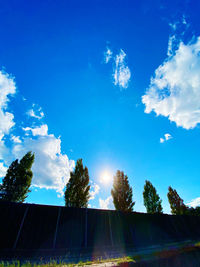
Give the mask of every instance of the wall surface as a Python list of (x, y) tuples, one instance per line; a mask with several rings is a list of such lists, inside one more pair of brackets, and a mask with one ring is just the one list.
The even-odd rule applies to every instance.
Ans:
[(53, 255), (60, 255), (68, 253), (71, 251), (87, 251), (91, 253), (113, 250), (125, 251), (130, 248), (137, 249), (150, 246), (163, 245), (171, 242), (175, 242), (200, 239), (200, 217), (190, 216), (176, 216), (161, 214), (153, 215), (142, 213), (125, 213), (114, 211), (90, 209), (71, 208), (30, 204), (23, 204), (0, 202), (0, 258), (11, 255), (19, 256), (20, 255), (29, 256), (40, 255), (44, 256), (50, 253)]

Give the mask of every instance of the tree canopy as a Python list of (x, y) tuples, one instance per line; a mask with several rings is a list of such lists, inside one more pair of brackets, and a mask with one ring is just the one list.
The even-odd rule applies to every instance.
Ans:
[(111, 191), (111, 194), (113, 198), (113, 203), (115, 207), (116, 210), (121, 211), (133, 211), (133, 207), (135, 204), (136, 203), (132, 201), (132, 195), (133, 197), (132, 189), (129, 184), (127, 175), (124, 175), (124, 172), (118, 170), (116, 173), (115, 177), (114, 175), (113, 187)]
[(183, 201), (183, 198), (182, 200), (175, 189), (173, 189), (170, 185), (168, 188), (168, 193), (167, 195), (171, 210), (171, 213), (175, 215), (179, 215), (187, 213), (187, 208)]
[(28, 152), (18, 163), (18, 159), (12, 162), (7, 171), (6, 175), (3, 179), (2, 184), (0, 187), (0, 193), (1, 191), (0, 199), (5, 201), (20, 202), (24, 202), (24, 201), (27, 197), (30, 190), (33, 174), (31, 169), (32, 165), (34, 162), (34, 154), (31, 153), (33, 152)]
[(65, 195), (65, 205), (68, 207), (75, 207), (84, 208), (88, 206), (89, 196), (90, 198), (89, 192), (90, 188), (89, 181), (89, 176), (88, 169), (87, 167), (83, 167), (82, 159), (78, 159), (76, 163), (75, 169), (74, 171), (70, 173), (70, 178), (66, 186)]
[(146, 180), (145, 182), (143, 194), (144, 206), (146, 207), (147, 213), (162, 213), (163, 211), (161, 204), (162, 201), (156, 191), (156, 189), (152, 184), (151, 182)]

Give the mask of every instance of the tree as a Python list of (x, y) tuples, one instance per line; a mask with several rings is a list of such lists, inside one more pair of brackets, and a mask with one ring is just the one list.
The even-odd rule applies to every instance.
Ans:
[(161, 203), (162, 201), (157, 193), (155, 188), (152, 184), (151, 182), (146, 180), (145, 182), (143, 194), (144, 206), (146, 207), (147, 213), (163, 213)]
[(190, 207), (192, 208), (187, 208), (188, 215), (191, 215), (200, 216), (200, 206), (198, 206), (194, 208)]
[(173, 188), (170, 186), (168, 188), (168, 193), (167, 195), (171, 210), (171, 213), (175, 215), (179, 215), (186, 214), (187, 212), (187, 208), (184, 203), (182, 199), (180, 197), (175, 189), (171, 189)]
[(88, 206), (89, 196), (90, 198), (89, 192), (90, 188), (89, 181), (89, 175), (87, 167), (83, 167), (82, 159), (78, 159), (76, 163), (75, 169), (74, 171), (70, 173), (70, 177), (69, 181), (66, 186), (65, 195), (65, 205), (68, 207), (74, 207), (85, 208)]
[(116, 176), (115, 174), (113, 184), (113, 189), (111, 190), (111, 194), (113, 198), (113, 203), (115, 207), (116, 210), (121, 211), (129, 211), (129, 212), (133, 211), (133, 207), (135, 204), (136, 203), (132, 201), (132, 189), (129, 184), (127, 175), (124, 175), (124, 172), (119, 170), (116, 172)]
[(34, 154), (31, 153), (33, 152), (28, 152), (18, 163), (18, 159), (12, 162), (7, 171), (6, 175), (3, 179), (2, 184), (0, 187), (0, 193), (1, 191), (0, 199), (5, 201), (20, 202), (22, 203), (27, 197), (29, 192), (30, 192), (29, 188), (30, 188), (33, 175), (31, 168), (34, 161)]

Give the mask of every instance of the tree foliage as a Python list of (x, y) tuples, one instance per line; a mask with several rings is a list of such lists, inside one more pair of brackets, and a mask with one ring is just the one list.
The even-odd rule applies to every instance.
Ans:
[(66, 186), (65, 195), (65, 205), (68, 207), (75, 207), (84, 208), (88, 206), (88, 201), (90, 196), (89, 193), (90, 188), (89, 181), (89, 175), (87, 167), (83, 167), (82, 159), (78, 159), (76, 163), (75, 169), (74, 171), (70, 173), (70, 177), (69, 181)]
[(34, 154), (31, 153), (33, 152), (28, 152), (18, 163), (18, 159), (12, 162), (7, 171), (6, 175), (3, 179), (2, 184), (0, 187), (0, 193), (1, 191), (0, 199), (5, 201), (20, 202), (22, 203), (27, 197), (29, 192), (30, 192), (29, 188), (30, 188), (33, 175), (31, 168), (34, 161)]
[(145, 182), (143, 194), (144, 206), (146, 207), (147, 213), (161, 213), (163, 212), (161, 204), (162, 201), (156, 191), (156, 189), (152, 184), (151, 182), (146, 180)]
[(114, 177), (113, 185), (113, 189), (111, 190), (111, 194), (113, 198), (113, 203), (115, 207), (116, 210), (121, 211), (133, 211), (133, 207), (135, 204), (136, 203), (132, 201), (132, 189), (129, 184), (127, 175), (124, 175), (124, 173), (125, 172), (117, 170), (116, 174)]
[(179, 215), (186, 214), (187, 212), (187, 208), (183, 201), (184, 200), (180, 198), (180, 197), (175, 189), (172, 189), (172, 188), (170, 185), (168, 189), (168, 193), (167, 195), (171, 210), (171, 213), (175, 215)]
[(196, 206), (198, 207), (193, 208), (195, 207), (187, 207), (186, 210), (185, 214), (195, 216), (200, 216), (200, 206)]

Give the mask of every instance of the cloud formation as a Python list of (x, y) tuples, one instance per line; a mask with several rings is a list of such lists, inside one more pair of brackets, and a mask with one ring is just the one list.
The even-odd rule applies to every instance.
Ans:
[(4, 166), (3, 162), (0, 162), (0, 177), (4, 177), (6, 175), (7, 167)]
[(5, 134), (6, 135), (9, 134), (11, 128), (15, 125), (14, 120), (14, 115), (10, 112), (8, 112), (7, 107), (8, 109), (9, 96), (11, 96), (15, 94), (16, 92), (16, 88), (15, 83), (13, 78), (6, 73), (2, 71), (0, 71), (0, 123), (0, 139), (1, 141)]
[(88, 200), (93, 200), (97, 194), (98, 194), (100, 190), (100, 186), (98, 184), (94, 184), (91, 188), (94, 190), (90, 191), (90, 199)]
[(38, 135), (42, 136), (46, 136), (48, 131), (48, 126), (45, 124), (42, 125), (34, 128), (28, 127), (22, 128), (25, 132), (29, 132), (31, 131), (33, 136), (38, 136)]
[(164, 138), (160, 138), (160, 143), (164, 143), (164, 142), (169, 140), (173, 138), (171, 135), (172, 134), (167, 133), (165, 135), (164, 133)]
[(151, 78), (150, 85), (145, 95), (142, 96), (142, 101), (145, 106), (145, 112), (149, 114), (152, 110), (158, 115), (166, 116), (170, 121), (175, 122), (177, 126), (180, 126), (186, 129), (191, 129), (197, 126), (200, 121), (200, 37), (193, 42), (185, 44), (181, 41), (178, 46), (178, 47), (174, 52), (173, 40), (169, 41), (168, 52), (168, 58), (155, 70), (155, 76)]
[(198, 206), (200, 206), (200, 197), (198, 197), (192, 200), (190, 200), (192, 201), (186, 204), (187, 205), (194, 208)]
[(111, 61), (113, 62), (113, 84), (120, 87), (120, 89), (125, 89), (128, 87), (130, 80), (131, 76), (131, 72), (126, 62), (126, 54), (121, 48), (120, 51), (117, 55), (114, 56), (113, 53), (110, 48), (107, 47), (107, 49), (105, 53), (104, 54), (104, 60), (105, 64), (106, 64)]
[(36, 105), (34, 103), (32, 106), (32, 109), (28, 110), (27, 113), (28, 116), (35, 118), (40, 120), (41, 119), (44, 117), (44, 112), (43, 112), (41, 107), (37, 108), (36, 109)]
[(121, 88), (125, 89), (127, 88), (131, 77), (131, 73), (129, 68), (126, 63), (125, 59), (126, 57), (126, 53), (121, 49), (119, 54), (117, 56), (116, 54), (115, 60), (114, 75), (113, 73), (114, 83), (115, 85), (119, 85)]
[[(21, 159), (29, 150), (35, 153), (35, 161), (32, 168), (33, 172), (32, 186), (40, 188), (53, 189), (57, 191), (59, 195), (63, 195), (63, 191), (73, 169), (75, 164), (73, 160), (69, 160), (68, 155), (61, 153), (61, 139), (52, 134), (48, 133), (48, 124), (37, 125), (34, 121), (34, 127), (29, 127), (29, 126), (22, 128), (24, 131), (21, 136), (12, 133), (15, 131), (21, 132), (21, 127), (14, 122), (14, 115), (8, 111), (9, 96), (16, 94), (16, 87), (13, 78), (7, 74), (0, 71), (0, 144), (0, 177), (4, 177), (6, 173), (7, 168), (15, 158)], [(31, 118), (41, 119), (44, 116), (41, 108), (38, 108), (39, 113), (30, 112), (29, 114)], [(11, 129), (15, 124), (15, 126), (11, 134)], [(34, 109), (37, 105), (33, 105)]]
[(113, 52), (112, 52), (110, 48), (107, 48), (106, 52), (104, 54), (104, 60), (106, 64), (109, 62), (112, 57)]
[(11, 138), (10, 139), (15, 143), (21, 143), (22, 142), (20, 138), (20, 136), (17, 136), (11, 135)]
[(104, 200), (100, 198), (99, 199), (99, 205), (100, 209), (112, 209), (113, 207), (112, 196), (110, 196)]
[(70, 173), (73, 169), (75, 164), (73, 160), (69, 160), (67, 155), (61, 153), (61, 142), (60, 138), (56, 138), (53, 134), (48, 134), (44, 136), (39, 135), (34, 139), (30, 137), (25, 138), (21, 144), (17, 144), (13, 147), (12, 152), (15, 158), (21, 158), (28, 151), (34, 152), (35, 156), (35, 160), (32, 169), (34, 174), (32, 182), (32, 185), (36, 187), (56, 190), (60, 195), (63, 195), (63, 191), (65, 186), (69, 179)]

